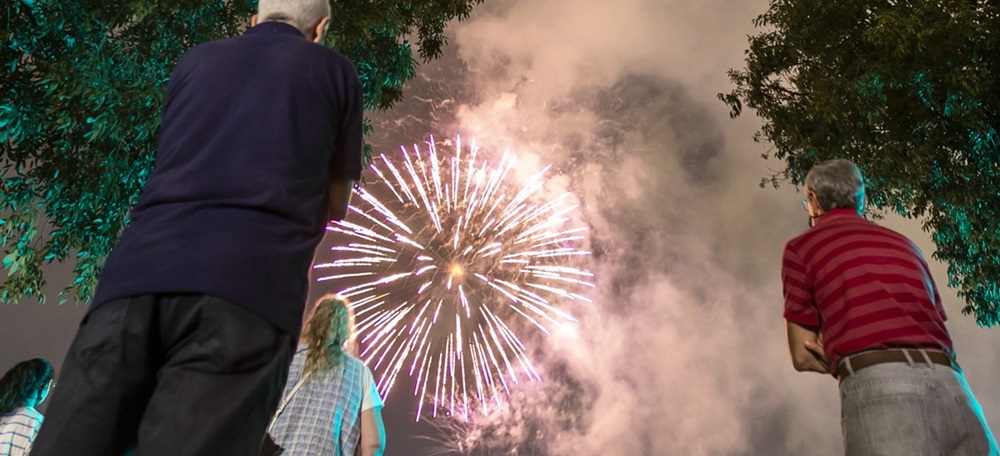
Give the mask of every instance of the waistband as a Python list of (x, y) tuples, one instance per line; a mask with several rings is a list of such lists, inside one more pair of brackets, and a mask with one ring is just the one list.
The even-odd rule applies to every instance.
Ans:
[(958, 372), (962, 372), (959, 366), (950, 355), (940, 351), (921, 349), (887, 349), (885, 350), (869, 351), (847, 356), (841, 359), (837, 371), (837, 377), (842, 378), (853, 375), (859, 370), (879, 364), (889, 363), (928, 364), (926, 365), (936, 364), (950, 367)]

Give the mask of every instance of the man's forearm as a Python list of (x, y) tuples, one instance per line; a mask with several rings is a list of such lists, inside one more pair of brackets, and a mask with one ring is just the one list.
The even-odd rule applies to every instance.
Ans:
[(355, 181), (347, 179), (331, 182), (329, 192), (328, 220), (335, 221), (343, 220), (346, 216), (353, 187)]
[(800, 358), (793, 358), (793, 365), (796, 370), (800, 372), (806, 372), (829, 373), (828, 366), (814, 356), (810, 355)]
[(808, 372), (829, 373), (825, 357), (822, 352), (822, 342), (818, 333), (818, 328), (812, 327), (808, 327), (786, 320), (787, 334), (790, 352), (792, 359), (793, 366), (797, 371), (804, 372)]

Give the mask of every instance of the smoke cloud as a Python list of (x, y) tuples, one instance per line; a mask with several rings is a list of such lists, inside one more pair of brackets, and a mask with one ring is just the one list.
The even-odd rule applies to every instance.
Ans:
[[(493, 446), (474, 454), (629, 455), (729, 455), (842, 454), (836, 381), (828, 376), (793, 372), (783, 330), (779, 269), (783, 242), (804, 230), (806, 218), (794, 189), (759, 189), (759, 180), (781, 165), (760, 159), (767, 146), (750, 140), (759, 123), (750, 114), (733, 121), (715, 95), (730, 89), (725, 70), (742, 65), (747, 35), (754, 33), (750, 20), (767, 9), (767, 1), (593, 0), (490, 0), (470, 20), (455, 25), (453, 43), (444, 59), (422, 66), (420, 77), (408, 86), (410, 99), (377, 120), (377, 147), (391, 151), (395, 144), (413, 142), (426, 134), (475, 136), (481, 144), (518, 153), (527, 174), (546, 164), (553, 164), (552, 191), (574, 191), (581, 205), (581, 222), (589, 225), (597, 280), (593, 306), (572, 309), (581, 319), (577, 328), (549, 337), (542, 364), (551, 383), (514, 394), (510, 405), (517, 413), (487, 417), (462, 429)], [(1000, 331), (977, 328), (970, 317), (960, 315), (961, 303), (949, 289), (946, 300), (959, 357), (994, 429), (1000, 421), (1000, 394), (989, 379), (1000, 375), (994, 348), (1000, 340)], [(914, 223), (889, 218), (889, 225), (913, 237), (929, 256), (933, 246)], [(943, 265), (935, 264), (935, 276), (942, 287), (947, 283)], [(505, 438), (514, 453), (500, 453)]]

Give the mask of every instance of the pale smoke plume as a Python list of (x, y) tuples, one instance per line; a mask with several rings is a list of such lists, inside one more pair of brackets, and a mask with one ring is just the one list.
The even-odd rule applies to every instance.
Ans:
[[(553, 192), (565, 188), (578, 195), (582, 221), (590, 226), (598, 284), (592, 307), (574, 309), (582, 320), (575, 329), (550, 337), (544, 361), (551, 384), (515, 394), (512, 415), (484, 417), (482, 428), (470, 430), (485, 446), (469, 454), (636, 455), (831, 455), (841, 453), (837, 387), (833, 377), (793, 372), (789, 360), (781, 315), (779, 264), (783, 242), (803, 230), (806, 218), (793, 189), (759, 189), (758, 183), (776, 164), (760, 159), (767, 146), (750, 141), (758, 122), (749, 113), (735, 122), (714, 95), (731, 89), (724, 71), (742, 64), (747, 35), (755, 32), (750, 20), (767, 9), (767, 1), (587, 0), (495, 0), (486, 2), (469, 21), (455, 25), (451, 56), (425, 67), (409, 93), (414, 99), (397, 108), (396, 140), (411, 141), (416, 131), (475, 136), (485, 145), (517, 152), (528, 173), (545, 164), (553, 164)], [(948, 309), (959, 352), (967, 348), (966, 370), (997, 376), (997, 357), (980, 345), (997, 346), (997, 330), (977, 330), (958, 310), (960, 303), (949, 293)], [(970, 380), (995, 428), (1000, 418), (1000, 395), (970, 372)], [(942, 287), (946, 281), (943, 270), (934, 271)]]

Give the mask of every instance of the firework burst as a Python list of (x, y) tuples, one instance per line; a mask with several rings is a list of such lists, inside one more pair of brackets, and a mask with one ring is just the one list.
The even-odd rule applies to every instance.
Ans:
[[(338, 235), (334, 261), (314, 266), (321, 272), (318, 281), (334, 281), (343, 288), (339, 293), (353, 302), (364, 361), (377, 373), (379, 390), (385, 397), (402, 372), (414, 379), (414, 394), (427, 399), (435, 417), (441, 409), (453, 416), (468, 416), (471, 404), (500, 404), (501, 395), (520, 381), (541, 379), (522, 340), (522, 328), (535, 328), (544, 334), (575, 319), (564, 309), (573, 301), (588, 301), (580, 292), (593, 286), (591, 273), (580, 267), (591, 253), (585, 250), (587, 228), (571, 226), (570, 214), (577, 209), (568, 193), (539, 202), (547, 167), (520, 186), (512, 182), (513, 157), (506, 151), (494, 167), (474, 143), (464, 151), (460, 137), (454, 142), (454, 153), (440, 155), (432, 137), (426, 147), (403, 148), (398, 156), (379, 155), (370, 168), (379, 179), (363, 188), (357, 188), (348, 219), (327, 228)], [(420, 402), (417, 418), (423, 413), (424, 401)]]

